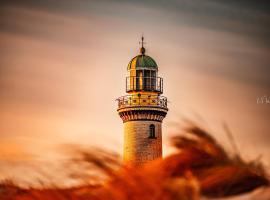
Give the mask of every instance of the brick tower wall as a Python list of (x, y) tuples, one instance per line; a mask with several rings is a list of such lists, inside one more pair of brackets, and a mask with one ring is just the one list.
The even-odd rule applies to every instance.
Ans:
[[(124, 123), (124, 162), (127, 163), (142, 164), (149, 161), (162, 157), (162, 122), (156, 121), (139, 120), (137, 121), (128, 121)], [(152, 123), (155, 127), (155, 134), (156, 138), (149, 138), (150, 134), (150, 126)]]

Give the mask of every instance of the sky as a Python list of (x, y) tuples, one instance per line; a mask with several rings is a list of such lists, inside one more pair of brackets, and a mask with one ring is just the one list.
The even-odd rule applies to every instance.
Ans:
[(164, 94), (169, 100), (169, 112), (163, 123), (164, 155), (170, 154), (169, 137), (179, 133), (186, 124), (186, 119), (193, 120), (212, 132), (219, 142), (232, 152), (232, 147), (224, 129), (224, 123), (228, 126), (243, 157), (247, 160), (253, 160), (260, 156), (264, 164), (270, 169), (270, 125), (270, 103), (257, 103), (257, 99), (265, 96), (270, 100), (270, 28), (270, 3), (266, 0), (257, 1), (249, 0), (228, 1), (216, 0), (173, 0), (169, 1), (153, 0), (139, 1), (103, 0), (95, 1), (89, 0), (29, 1), (1, 1), (0, 6), (0, 179), (17, 177), (29, 173), (27, 166), (38, 166), (42, 163), (52, 163), (57, 166), (59, 157), (57, 153), (61, 145), (72, 144), (101, 147), (122, 154), (123, 136), (123, 124), (117, 113), (117, 97), (125, 95), (125, 79), (128, 62), (139, 53), (139, 41), (142, 34), (145, 38), (146, 54), (154, 58), (159, 67), (159, 76), (164, 77)]

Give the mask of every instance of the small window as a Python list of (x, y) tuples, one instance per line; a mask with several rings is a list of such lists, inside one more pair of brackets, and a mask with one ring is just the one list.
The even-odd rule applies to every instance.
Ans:
[(155, 132), (155, 128), (154, 124), (151, 124), (149, 127), (149, 138), (156, 138)]

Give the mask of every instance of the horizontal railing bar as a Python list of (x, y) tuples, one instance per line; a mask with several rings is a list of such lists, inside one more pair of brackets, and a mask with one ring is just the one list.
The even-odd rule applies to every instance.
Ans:
[[(137, 97), (134, 95), (126, 95), (122, 96), (116, 99), (125, 98), (131, 98), (129, 97), (134, 98), (138, 98), (142, 99), (145, 98), (143, 99), (147, 98), (148, 100), (149, 97)], [(167, 97), (163, 96), (156, 96), (150, 95), (150, 97), (152, 97), (155, 99), (167, 99)]]

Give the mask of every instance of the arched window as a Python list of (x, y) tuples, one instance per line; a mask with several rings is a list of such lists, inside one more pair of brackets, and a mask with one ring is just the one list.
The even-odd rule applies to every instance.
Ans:
[(152, 123), (149, 127), (149, 138), (156, 138), (155, 131), (155, 125), (153, 124)]

